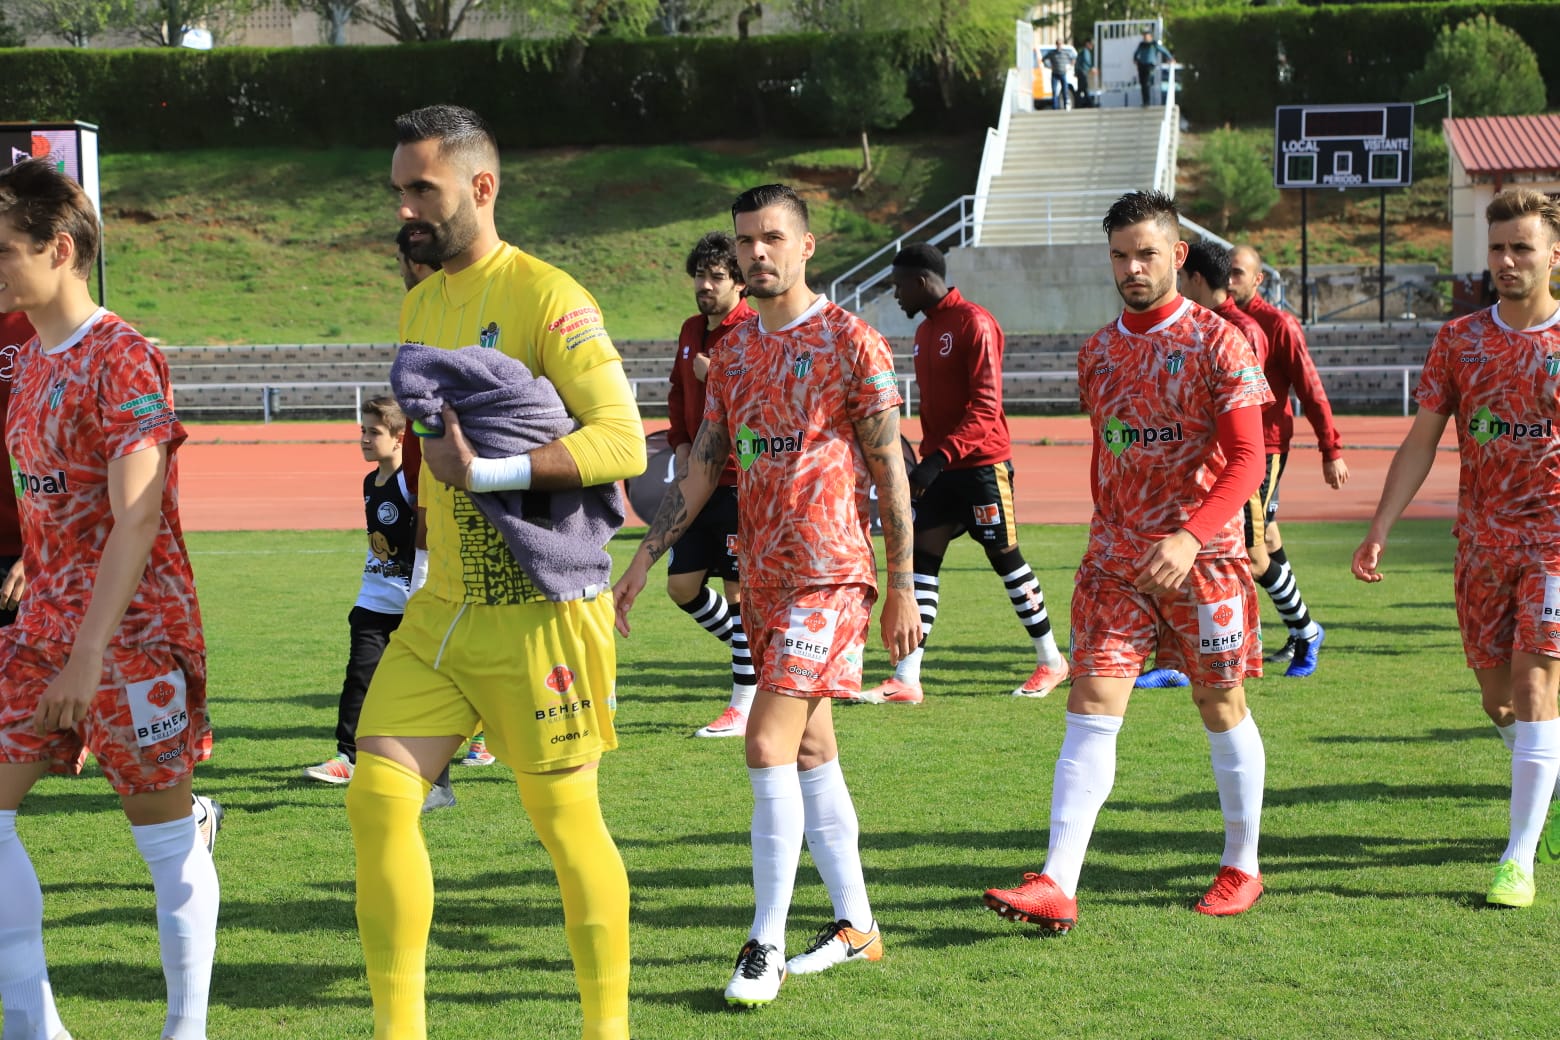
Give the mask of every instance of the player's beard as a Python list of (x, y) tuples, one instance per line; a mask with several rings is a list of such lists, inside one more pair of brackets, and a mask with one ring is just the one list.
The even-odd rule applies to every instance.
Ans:
[[(1164, 279), (1156, 283), (1146, 278), (1139, 278), (1123, 280), (1116, 283), (1118, 293), (1128, 308), (1140, 312), (1150, 310), (1175, 292), (1175, 273), (1173, 269)], [(1136, 302), (1128, 296), (1129, 289), (1137, 294), (1140, 302)]]
[[(788, 292), (794, 283), (785, 281), (781, 276), (777, 268), (759, 264), (754, 264), (747, 273), (747, 293), (749, 297), (761, 299), (776, 298)], [(760, 274), (769, 274), (774, 276), (774, 281), (769, 286), (762, 288), (754, 287), (753, 282), (754, 276)]]
[(700, 314), (706, 316), (722, 313), (719, 296), (713, 295), (696, 295), (696, 305)]
[(466, 252), (477, 238), (479, 230), (474, 203), (469, 199), (463, 199), (456, 212), (444, 223), (415, 222), (405, 225), (413, 231), (419, 231), (427, 235), (422, 241), (412, 243), (407, 250), (408, 257), (416, 262), (428, 265), (442, 265)]

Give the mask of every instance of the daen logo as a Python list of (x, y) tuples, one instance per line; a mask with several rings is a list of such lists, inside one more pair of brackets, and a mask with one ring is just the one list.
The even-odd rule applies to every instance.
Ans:
[(160, 708), (165, 707), (172, 701), (177, 692), (173, 684), (165, 680), (155, 682), (146, 695), (148, 702)]
[(1170, 441), (1184, 441), (1184, 433), (1180, 421), (1173, 426), (1134, 428), (1113, 415), (1105, 423), (1102, 432), (1102, 439), (1106, 447), (1116, 458), (1120, 458), (1127, 449), (1134, 444), (1141, 443), (1146, 445)]
[(560, 664), (552, 669), (544, 681), (546, 686), (562, 697), (574, 685), (575, 675), (567, 666)]
[(1468, 431), (1479, 445), (1483, 446), (1504, 435), (1509, 435), (1513, 441), (1528, 439), (1548, 439), (1552, 437), (1552, 419), (1537, 419), (1527, 422), (1506, 422), (1484, 405), (1469, 420)]
[(736, 442), (736, 449), (739, 466), (745, 471), (749, 470), (757, 459), (765, 454), (776, 455), (783, 453), (800, 451), (803, 438), (802, 430), (798, 430), (794, 438), (785, 436), (767, 437), (756, 433), (744, 423), (737, 431)]

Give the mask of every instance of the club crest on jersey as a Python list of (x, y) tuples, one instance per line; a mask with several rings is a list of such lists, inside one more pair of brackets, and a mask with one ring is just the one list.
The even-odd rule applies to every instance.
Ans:
[(945, 332), (940, 335), (939, 340), (940, 345), (939, 356), (946, 357), (950, 355), (954, 347), (954, 340), (951, 333)]
[(57, 408), (61, 402), (67, 384), (66, 380), (62, 379), (53, 385), (47, 399), (47, 405), (51, 410)]
[(1509, 422), (1499, 417), (1486, 406), (1482, 406), (1469, 420), (1468, 432), (1481, 447), (1500, 437), (1509, 435), (1513, 441), (1528, 439), (1550, 439), (1553, 435), (1551, 419), (1535, 419), (1526, 422), (1520, 421)]
[(766, 454), (777, 455), (781, 453), (796, 452), (801, 450), (803, 435), (801, 430), (797, 431), (795, 437), (781, 436), (767, 437), (754, 432), (745, 423), (738, 429), (735, 444), (739, 466), (745, 471), (749, 470), (757, 459)]
[(1184, 352), (1178, 349), (1164, 359), (1164, 366), (1167, 372), (1173, 375), (1179, 374), (1182, 370), (1184, 366), (1185, 358)]
[(1547, 375), (1551, 377), (1560, 376), (1560, 353), (1552, 353), (1545, 357), (1544, 366)]
[(478, 341), (481, 347), (492, 349), (496, 349), (498, 344), (500, 330), (496, 322), (489, 322), (486, 326), (479, 330)]
[(1182, 425), (1179, 421), (1172, 426), (1134, 428), (1113, 415), (1104, 424), (1101, 435), (1104, 445), (1118, 460), (1128, 448), (1135, 444), (1152, 444), (1171, 441), (1181, 441), (1185, 440)]
[(798, 379), (805, 378), (811, 370), (813, 362), (811, 352), (806, 352), (799, 356), (793, 366), (793, 372)]

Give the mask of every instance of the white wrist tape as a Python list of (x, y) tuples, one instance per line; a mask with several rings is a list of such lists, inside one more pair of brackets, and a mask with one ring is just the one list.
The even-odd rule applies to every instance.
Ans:
[(474, 492), (490, 492), (510, 490), (525, 490), (531, 488), (532, 466), (528, 453), (502, 458), (473, 458), (467, 469), (467, 490)]
[(428, 578), (429, 566), (428, 550), (416, 549), (414, 553), (414, 562), (409, 587), (409, 592), (415, 592), (425, 584)]

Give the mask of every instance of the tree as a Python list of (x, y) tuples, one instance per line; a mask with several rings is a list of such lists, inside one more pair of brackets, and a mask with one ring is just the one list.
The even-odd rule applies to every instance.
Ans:
[(92, 37), (98, 36), (128, 16), (132, 6), (129, 0), (9, 0), (6, 16), (22, 33), (35, 36), (57, 37), (73, 47), (86, 47)]
[(260, 0), (127, 0), (124, 12), (113, 21), (112, 27), (125, 29), (132, 35), (155, 46), (176, 47), (181, 45), (189, 28), (204, 27), (217, 37), (228, 24), (253, 10)]
[(1521, 115), (1542, 113), (1545, 109), (1545, 88), (1534, 51), (1512, 30), (1483, 14), (1454, 26), (1443, 26), (1428, 54), (1424, 68), (1409, 80), (1404, 98), (1412, 100), (1432, 95), (1444, 84), (1450, 87), (1457, 116)]
[[(352, 18), (380, 30), (401, 43), (429, 42), (453, 39), (471, 12), (484, 5), (484, 0), (354, 0)], [(488, 8), (495, 10), (511, 5), (501, 2), (488, 4)]]
[(723, 25), (734, 12), (735, 0), (658, 0), (658, 11), (649, 28), (662, 35), (694, 35), (710, 31)]
[(325, 39), (328, 44), (338, 46), (346, 44), (346, 29), (349, 23), (357, 18), (359, 11), (365, 0), (288, 0), (289, 9), (309, 11), (319, 16), (323, 23)]
[(870, 129), (886, 129), (897, 125), (913, 108), (907, 94), (907, 78), (903, 69), (882, 48), (881, 39), (854, 34), (843, 37), (823, 51), (808, 73), (805, 90), (814, 92), (819, 101), (815, 106), (830, 129), (841, 134), (858, 133), (862, 152), (862, 166), (853, 190), (861, 191), (873, 176), (869, 136)]
[(1012, 61), (1004, 49), (1010, 47), (1013, 22), (1026, 8), (1009, 0), (827, 0), (790, 0), (789, 9), (800, 27), (833, 35), (868, 32), (902, 32), (906, 35), (909, 62), (925, 60), (934, 68), (944, 107), (952, 107), (954, 84), (961, 78), (977, 78)]
[(24, 34), (13, 23), (8, 20), (5, 9), (0, 7), (0, 48), (9, 47), (24, 47), (26, 42)]
[(1202, 189), (1193, 205), (1194, 212), (1217, 215), (1220, 234), (1227, 233), (1233, 223), (1245, 224), (1263, 219), (1278, 201), (1279, 192), (1272, 182), (1272, 173), (1263, 154), (1237, 132), (1226, 128), (1214, 131), (1205, 140), (1199, 158), (1205, 169)]

